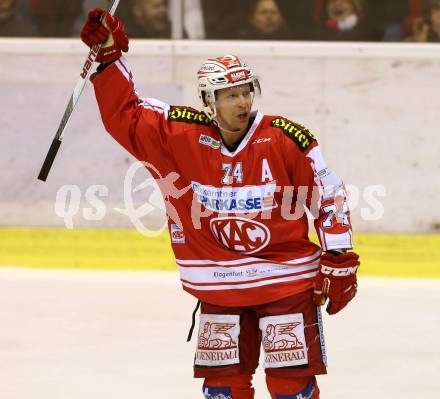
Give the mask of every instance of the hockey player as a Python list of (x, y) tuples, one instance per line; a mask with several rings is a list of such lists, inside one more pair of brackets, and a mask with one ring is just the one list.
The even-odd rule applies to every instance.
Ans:
[[(250, 67), (236, 56), (231, 55), (205, 60), (198, 73), (198, 89), (203, 111), (184, 106), (171, 106), (153, 98), (141, 99), (135, 90), (131, 71), (120, 51), (128, 51), (128, 42), (122, 22), (99, 9), (91, 11), (80, 36), (88, 46), (104, 42), (97, 59), (100, 64), (92, 79), (104, 127), (122, 146), (138, 159), (152, 165), (163, 176), (178, 173), (175, 190), (185, 194), (167, 199), (179, 216), (167, 215), (173, 249), (180, 272), (183, 289), (201, 300), (200, 324), (194, 364), (195, 377), (204, 378), (203, 393), (207, 399), (250, 399), (254, 397), (251, 380), (258, 363), (261, 345), (264, 351), (264, 364), (267, 386), (272, 399), (317, 399), (319, 392), (315, 376), (326, 373), (325, 349), (319, 308), (328, 300), (326, 309), (329, 314), (336, 314), (353, 298), (357, 290), (356, 273), (359, 264), (357, 255), (352, 251), (352, 235), (343, 182), (325, 163), (316, 139), (305, 127), (280, 116), (268, 116), (252, 110), (253, 98), (260, 94), (260, 86)], [(308, 239), (308, 222), (304, 206), (314, 213), (320, 247)]]

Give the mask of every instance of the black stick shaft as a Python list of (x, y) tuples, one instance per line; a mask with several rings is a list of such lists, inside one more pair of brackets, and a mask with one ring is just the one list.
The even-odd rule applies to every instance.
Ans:
[[(101, 47), (101, 44), (95, 44), (91, 49), (86, 60), (81, 73), (70, 99), (49, 150), (47, 154), (37, 179), (45, 182), (47, 178), (53, 163), (61, 144), (64, 130), (75, 106), (83, 90), (91, 70), (92, 65)], [(113, 16), (115, 12), (120, 0), (114, 0), (109, 12)]]
[(54, 138), (51, 145), (46, 157), (39, 174), (38, 179), (45, 182), (46, 180), (54, 160), (62, 142), (59, 138)]
[(38, 179), (45, 182), (47, 178), (55, 158), (62, 142), (62, 134), (67, 123), (73, 110), (74, 106), (73, 99), (73, 95), (72, 95), (67, 106), (55, 136), (50, 147), (40, 171), (38, 177)]

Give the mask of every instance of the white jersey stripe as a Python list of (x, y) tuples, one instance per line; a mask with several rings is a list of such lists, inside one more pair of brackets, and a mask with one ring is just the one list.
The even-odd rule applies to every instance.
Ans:
[(205, 291), (213, 291), (235, 289), (243, 289), (252, 288), (279, 283), (304, 279), (309, 279), (314, 277), (317, 273), (317, 270), (309, 273), (297, 275), (275, 279), (265, 280), (257, 282), (251, 283), (236, 284), (232, 285), (228, 284), (223, 285), (205, 285), (201, 286), (182, 281), (182, 285), (186, 287), (190, 288), (194, 290)]
[[(139, 98), (139, 105), (143, 106), (144, 108), (153, 110), (153, 111), (161, 113), (166, 115), (166, 118), (169, 110), (170, 106), (166, 103), (154, 98)], [(125, 59), (122, 57), (116, 61), (115, 64), (119, 70), (128, 81), (132, 80), (131, 72)]]
[[(259, 262), (264, 263), (271, 263), (273, 262), (267, 262), (265, 259), (253, 257), (249, 257), (240, 259), (228, 261), (200, 260), (190, 260), (176, 259), (176, 263), (181, 266), (189, 265), (193, 267), (197, 265), (205, 266), (206, 265), (216, 265), (220, 266), (239, 265), (246, 265), (246, 264)], [(275, 265), (284, 264), (292, 265), (296, 265), (314, 260), (321, 255), (321, 250), (319, 250), (311, 255), (306, 257), (294, 259), (289, 261), (273, 263)]]
[(131, 79), (132, 78), (132, 74), (129, 66), (127, 61), (124, 56), (121, 56), (118, 61), (119, 61), (121, 65), (125, 70)]
[(130, 77), (128, 71), (124, 65), (122, 63), (120, 59), (116, 61), (115, 64), (119, 70), (128, 81), (130, 81)]
[(228, 283), (245, 282), (275, 277), (280, 277), (294, 273), (309, 272), (319, 266), (319, 260), (305, 266), (291, 266), (287, 265), (266, 263), (254, 265), (231, 267), (226, 268), (224, 267), (180, 267), (180, 273), (181, 279), (191, 283), (205, 283), (209, 284), (216, 283)]
[(312, 255), (307, 257), (303, 258), (296, 259), (284, 262), (282, 262), (291, 265), (296, 265), (311, 261), (313, 261), (320, 257), (322, 253), (321, 249), (320, 249)]
[(148, 108), (153, 110), (154, 111), (164, 113), (168, 113), (170, 106), (166, 103), (157, 99), (153, 98), (142, 98), (141, 100), (141, 104), (144, 108)]
[(163, 112), (165, 111), (161, 108), (152, 106), (143, 105), (142, 103), (140, 104), (144, 107), (143, 108), (151, 110), (155, 112), (157, 112), (161, 114), (165, 113)]

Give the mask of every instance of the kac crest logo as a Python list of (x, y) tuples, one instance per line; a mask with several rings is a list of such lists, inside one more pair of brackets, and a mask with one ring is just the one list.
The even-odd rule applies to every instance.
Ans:
[(257, 252), (267, 246), (270, 240), (270, 232), (267, 226), (259, 222), (244, 218), (236, 217), (232, 217), (228, 218), (215, 218), (211, 219), (210, 224), (211, 230), (216, 239), (222, 244), (230, 250), (247, 254), (252, 254)]

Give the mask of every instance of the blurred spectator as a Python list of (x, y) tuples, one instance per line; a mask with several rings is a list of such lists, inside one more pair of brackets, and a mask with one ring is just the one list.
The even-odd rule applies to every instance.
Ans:
[[(245, 13), (249, 0), (225, 0), (219, 2), (211, 0), (202, 0), (203, 15), (205, 24), (206, 36), (207, 39), (231, 39), (236, 38), (237, 27), (241, 24), (245, 17)], [(230, 11), (234, 9), (234, 13)]]
[(34, 27), (28, 19), (24, 18), (22, 14), (18, 11), (17, 7), (16, 0), (0, 0), (0, 37), (11, 37), (34, 36), (36, 32)]
[(317, 29), (315, 39), (320, 40), (343, 41), (380, 41), (382, 37), (377, 31), (374, 21), (364, 12), (364, 5), (362, 0), (325, 0), (321, 11), (323, 16)]
[(120, 10), (118, 13), (125, 23), (127, 34), (130, 38), (171, 38), (171, 23), (168, 14), (168, 4), (166, 0), (126, 0), (120, 2)]
[[(225, 0), (218, 2), (211, 0), (202, 0), (202, 5), (205, 24), (206, 36), (209, 39), (244, 39), (248, 38), (257, 39), (272, 39), (277, 40), (282, 39), (303, 40), (312, 38), (311, 33), (313, 30), (313, 18), (314, 0), (282, 0), (272, 1), (265, 3), (254, 0)], [(282, 22), (282, 28), (271, 33), (269, 32), (269, 28), (262, 28), (266, 31), (263, 31), (256, 26), (263, 24), (271, 25), (277, 23), (269, 21), (277, 20)], [(261, 22), (256, 22), (258, 18)]]
[(278, 4), (286, 22), (291, 32), (292, 36), (291, 38), (295, 40), (308, 40), (313, 38), (313, 31), (314, 27), (313, 18), (313, 12), (315, 4), (313, 0), (278, 0)]
[(275, 0), (258, 0), (250, 6), (247, 19), (245, 26), (238, 30), (238, 38), (243, 39), (272, 40), (284, 40), (291, 39), (292, 35), (287, 26), (278, 4)]
[(382, 0), (368, 0), (368, 10), (366, 10), (367, 17), (372, 25), (374, 25), (378, 35), (384, 41), (390, 42), (388, 41), (396, 42), (401, 41), (404, 34), (405, 19), (409, 16), (409, 0), (394, 0), (385, 2)]
[(406, 39), (407, 41), (422, 42), (440, 42), (440, 0), (428, 0), (427, 3), (427, 7), (426, 11), (425, 16), (419, 17), (414, 19), (413, 24), (413, 32), (411, 36)]
[(202, 9), (201, 0), (183, 0), (183, 10), (184, 26), (184, 30), (189, 39), (203, 39), (206, 37), (205, 33), (205, 29)]
[(37, 26), (39, 36), (50, 37), (67, 37), (78, 36), (79, 32), (75, 27), (75, 23), (81, 18), (83, 10), (83, 0), (68, 1), (58, 0), (30, 0), (31, 10), (31, 15)]

